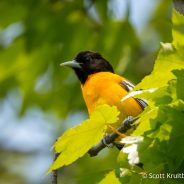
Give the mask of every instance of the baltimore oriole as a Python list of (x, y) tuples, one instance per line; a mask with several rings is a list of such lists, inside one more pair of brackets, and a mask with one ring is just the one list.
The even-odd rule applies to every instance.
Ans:
[(107, 104), (111, 106), (116, 106), (120, 112), (119, 121), (115, 127), (119, 126), (126, 117), (131, 116), (136, 116), (142, 112), (144, 108), (147, 104), (144, 100), (131, 97), (121, 103), (121, 99), (130, 92), (129, 91), (133, 89), (134, 85), (126, 79), (114, 73), (114, 71), (112, 67), (108, 61), (102, 57), (99, 53), (91, 51), (83, 51), (78, 53), (74, 60), (63, 63), (61, 63), (61, 66), (68, 66), (72, 68), (75, 72), (77, 76), (81, 83), (82, 92), (89, 114), (93, 111), (96, 106), (104, 104)]

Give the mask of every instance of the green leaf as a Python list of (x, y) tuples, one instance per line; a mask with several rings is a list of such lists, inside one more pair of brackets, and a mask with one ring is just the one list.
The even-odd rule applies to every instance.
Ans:
[(115, 170), (114, 170), (110, 172), (105, 176), (105, 178), (100, 181), (99, 184), (111, 184), (109, 183), (114, 184), (121, 184), (121, 183), (117, 177), (116, 178)]
[(183, 86), (184, 82), (184, 70), (174, 70), (173, 72), (176, 77), (177, 77), (176, 92), (178, 98), (184, 100), (184, 84)]
[(145, 77), (135, 88), (135, 89), (139, 89), (156, 88), (167, 86), (169, 81), (173, 79), (176, 79), (176, 77), (173, 73), (172, 70), (177, 69), (184, 69), (184, 55), (183, 51), (184, 47), (184, 16), (183, 16), (174, 10), (173, 13), (173, 20), (172, 18), (173, 24), (173, 41), (172, 45), (167, 43), (165, 44), (162, 43), (162, 48), (159, 53), (152, 73), (148, 76)]
[(173, 43), (175, 47), (177, 47), (184, 46), (184, 35), (183, 37), (184, 33), (184, 16), (175, 10), (174, 9), (172, 18), (173, 24), (172, 34), (173, 36)]
[(176, 79), (176, 78), (172, 72), (172, 70), (177, 69), (184, 69), (184, 59), (183, 61), (184, 53), (181, 57), (178, 52), (178, 50), (168, 51), (169, 50), (165, 51), (164, 49), (160, 49), (162, 50), (160, 51), (157, 59), (152, 73), (148, 76), (147, 76), (137, 85), (135, 89), (140, 89), (155, 88), (167, 86), (169, 80)]
[(155, 122), (155, 118), (156, 118), (158, 114), (158, 109), (159, 111), (158, 107), (156, 107), (152, 109), (148, 109), (144, 111), (140, 117), (139, 121), (139, 125), (133, 133), (133, 135), (144, 135), (145, 132), (150, 130), (154, 129), (155, 125), (156, 127), (157, 122)]
[(61, 153), (56, 160), (52, 165), (49, 170), (50, 171), (54, 170), (65, 165), (68, 165), (84, 155), (91, 147), (99, 142), (103, 136), (108, 126), (108, 124), (112, 124), (117, 122), (119, 113), (116, 107), (115, 106), (111, 107), (107, 105), (102, 105), (97, 107), (91, 115), (89, 119), (83, 122), (77, 126), (73, 128), (70, 129), (63, 134), (54, 145), (54, 147), (57, 153)]
[[(148, 99), (149, 105), (140, 116), (140, 119), (136, 122), (140, 124), (133, 133), (135, 135), (144, 135), (144, 141), (139, 145), (138, 150), (140, 159), (144, 166), (145, 173), (175, 173), (173, 172), (181, 173), (183, 169), (181, 166), (184, 162), (184, 149), (182, 145), (183, 144), (184, 136), (183, 132), (184, 126), (183, 122), (184, 116), (184, 53), (183, 54), (184, 46), (184, 16), (173, 10), (173, 40), (172, 44), (167, 43), (163, 44), (156, 61), (153, 72), (148, 76), (143, 79), (141, 83), (137, 85), (135, 89), (152, 89), (157, 89), (148, 93), (147, 90), (140, 94), (135, 96), (139, 98), (143, 98)], [(126, 155), (120, 157), (120, 164), (126, 161), (125, 157)], [(147, 183), (146, 179), (144, 183)]]

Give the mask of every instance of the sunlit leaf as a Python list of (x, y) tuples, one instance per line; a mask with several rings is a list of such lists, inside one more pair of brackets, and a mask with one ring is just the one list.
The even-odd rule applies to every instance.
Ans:
[(105, 178), (100, 181), (99, 184), (109, 184), (107, 183), (120, 184), (121, 183), (117, 177), (116, 178), (115, 170), (114, 170), (110, 172), (105, 176)]
[(70, 164), (80, 157), (84, 155), (91, 147), (99, 142), (103, 136), (108, 126), (108, 124), (111, 124), (117, 122), (119, 113), (116, 107), (111, 107), (107, 105), (102, 105), (97, 107), (91, 115), (89, 119), (83, 122), (77, 126), (66, 131), (58, 140), (54, 145), (56, 152), (60, 154), (49, 170), (50, 171), (66, 165)]

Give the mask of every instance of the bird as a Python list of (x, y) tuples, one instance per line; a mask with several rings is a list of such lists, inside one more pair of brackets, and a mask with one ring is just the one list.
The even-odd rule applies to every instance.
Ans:
[[(134, 84), (125, 78), (115, 73), (113, 68), (109, 61), (107, 61), (100, 53), (93, 51), (86, 51), (81, 51), (75, 56), (73, 60), (65, 62), (60, 64), (60, 66), (65, 66), (69, 67), (73, 69), (81, 84), (82, 93), (89, 115), (94, 111), (97, 106), (105, 104), (112, 106), (116, 106), (120, 113), (119, 120), (113, 127), (116, 128), (128, 117), (135, 117), (141, 113), (147, 105), (146, 101), (142, 99), (131, 97), (123, 101), (120, 100), (127, 95), (134, 87)], [(107, 134), (113, 130), (107, 129)]]

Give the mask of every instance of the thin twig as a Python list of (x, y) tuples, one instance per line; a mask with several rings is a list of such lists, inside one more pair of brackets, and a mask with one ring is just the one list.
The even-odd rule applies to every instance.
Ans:
[[(53, 170), (51, 175), (52, 179), (51, 182), (52, 180), (52, 184), (57, 184), (57, 175), (58, 177), (57, 172), (59, 170)], [(57, 153), (55, 153), (54, 158), (54, 162), (56, 160), (59, 154)]]

